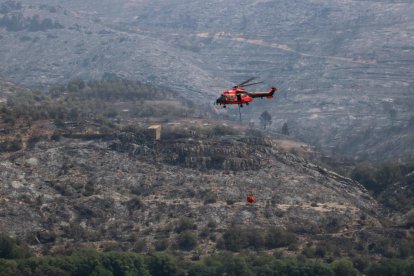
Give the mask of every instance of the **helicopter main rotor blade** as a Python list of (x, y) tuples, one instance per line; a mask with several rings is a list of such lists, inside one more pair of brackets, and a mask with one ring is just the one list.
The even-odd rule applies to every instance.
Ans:
[(243, 85), (239, 85), (239, 87), (245, 87), (249, 86), (264, 83), (262, 82), (257, 82), (255, 83), (247, 84)]
[(247, 80), (235, 86), (242, 86), (248, 83), (257, 78), (258, 77), (253, 77), (251, 78), (250, 78)]

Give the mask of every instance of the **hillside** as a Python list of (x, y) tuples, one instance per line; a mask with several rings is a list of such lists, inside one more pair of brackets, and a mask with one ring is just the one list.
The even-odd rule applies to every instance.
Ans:
[(0, 40), (5, 47), (0, 48), (0, 58), (3, 64), (0, 73), (1, 79), (8, 79), (29, 86), (43, 89), (80, 77), (84, 79), (95, 79), (110, 74), (120, 77), (148, 82), (163, 86), (167, 86), (171, 89), (188, 92), (187, 88), (195, 87), (196, 92), (191, 93), (196, 95), (203, 90), (197, 91), (207, 81), (211, 83), (215, 82), (211, 76), (201, 68), (198, 58), (173, 47), (159, 39), (150, 37), (144, 34), (126, 32), (114, 27), (107, 19), (96, 16), (94, 11), (74, 10), (67, 9), (60, 5), (47, 5), (43, 1), (37, 5), (33, 4), (10, 5), (16, 1), (2, 1), (0, 4), (2, 8), (0, 15)]
[[(343, 256), (351, 258), (397, 257), (410, 258), (414, 247), (409, 230), (388, 228), (379, 205), (360, 184), (323, 167), (308, 146), (282, 136), (265, 135), (261, 131), (224, 121), (214, 121), (200, 117), (190, 105), (166, 98), (170, 93), (144, 84), (122, 80), (104, 80), (86, 83), (75, 81), (45, 93), (24, 90), (11, 95), (1, 109), (1, 208), (0, 227), (2, 233), (15, 237), (32, 248), (38, 254), (55, 254), (66, 253), (84, 246), (93, 247), (103, 251), (114, 250), (141, 252), (170, 251), (182, 256), (196, 259), (226, 250), (237, 252), (247, 250), (313, 259), (318, 258), (327, 260)], [(155, 141), (147, 131), (148, 124), (162, 123), (161, 140)], [(152, 99), (142, 102), (143, 90), (151, 90)], [(164, 109), (147, 109), (161, 103), (170, 107), (167, 114)], [(247, 194), (252, 194), (257, 198), (253, 204), (246, 203)], [(30, 112), (31, 105), (42, 113)], [(124, 96), (130, 99), (139, 96), (135, 101), (125, 101)], [(123, 111), (115, 114), (110, 111), (116, 108)], [(14, 91), (19, 90), (16, 86), (7, 90)], [(74, 111), (72, 104), (80, 109)]]
[[(257, 123), (262, 110), (268, 110), (273, 117), (272, 129), (279, 131), (284, 123), (288, 123), (291, 135), (322, 150), (326, 156), (356, 160), (387, 160), (410, 157), (413, 153), (413, 56), (413, 24), (414, 5), (408, 1), (255, 1), (251, 0), (225, 1), (190, 1), (186, 0), (162, 1), (63, 1), (49, 0), (17, 5), (15, 1), (1, 1), (0, 42), (5, 46), (0, 49), (1, 77), (33, 87), (46, 87), (78, 77), (86, 79), (99, 78), (106, 73), (165, 86), (203, 105), (210, 105), (221, 91), (251, 76), (258, 76), (266, 82), (259, 90), (274, 84), (279, 87), (278, 101), (261, 102), (244, 110), (245, 116)], [(234, 109), (226, 112), (236, 120), (239, 116)]]

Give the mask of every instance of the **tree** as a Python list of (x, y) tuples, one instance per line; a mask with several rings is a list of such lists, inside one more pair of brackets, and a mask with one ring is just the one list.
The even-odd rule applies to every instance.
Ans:
[(162, 275), (177, 275), (179, 274), (179, 270), (175, 259), (170, 255), (165, 254), (161, 253), (157, 253), (150, 257), (148, 264), (149, 271), (151, 275), (155, 276)]
[(342, 276), (354, 276), (358, 275), (358, 274), (357, 270), (353, 267), (353, 263), (349, 260), (345, 259), (338, 259), (340, 260), (335, 260), (335, 261), (331, 263), (331, 267), (335, 274), (335, 275)]
[(9, 259), (10, 259), (14, 258), (15, 242), (10, 238), (4, 235), (1, 235), (0, 238), (0, 258)]
[(275, 228), (271, 227), (268, 231), (266, 235), (266, 247), (270, 249), (288, 246), (295, 243), (297, 240), (296, 236), (294, 234), (279, 228)]
[(31, 254), (30, 249), (26, 246), (22, 245), (18, 245), (15, 240), (3, 234), (0, 234), (0, 259), (12, 259), (27, 258), (31, 256)]
[(392, 259), (390, 260), (384, 260), (379, 263), (374, 265), (368, 269), (367, 275), (370, 276), (401, 275), (412, 275), (413, 270), (414, 268), (414, 264), (411, 262), (406, 261), (402, 260)]
[(270, 112), (264, 111), (260, 116), (259, 118), (260, 122), (264, 129), (266, 129), (266, 127), (270, 126), (272, 122), (272, 118), (270, 114), (268, 113)]
[(76, 92), (81, 90), (85, 88), (85, 82), (80, 78), (76, 78), (70, 81), (69, 82), (67, 86), (67, 90), (69, 90), (71, 92)]
[(285, 122), (282, 127), (282, 134), (289, 136), (290, 134), (287, 122)]

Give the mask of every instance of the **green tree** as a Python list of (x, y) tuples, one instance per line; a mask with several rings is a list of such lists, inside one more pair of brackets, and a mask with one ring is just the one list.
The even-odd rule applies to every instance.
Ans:
[(0, 258), (8, 259), (12, 259), (14, 256), (15, 244), (13, 240), (7, 236), (1, 235), (0, 238)]
[(336, 276), (356, 276), (358, 275), (358, 271), (354, 268), (353, 264), (350, 260), (344, 259), (338, 259), (340, 260), (335, 260), (335, 261), (331, 263), (331, 267), (334, 272)]
[(250, 266), (246, 263), (246, 258), (229, 253), (223, 253), (209, 257), (200, 262), (193, 265), (189, 268), (188, 275), (194, 276), (221, 275), (232, 275), (236, 276), (243, 275), (255, 275), (252, 271)]
[(31, 254), (30, 249), (25, 246), (21, 245), (17, 245), (15, 240), (5, 235), (1, 234), (0, 235), (0, 258), (7, 259), (11, 259), (26, 258), (30, 256)]
[(179, 275), (179, 269), (177, 265), (176, 260), (170, 255), (163, 253), (156, 253), (149, 258), (148, 265), (149, 271), (152, 276), (158, 276), (171, 275), (171, 276), (175, 275)]
[(124, 253), (110, 252), (102, 255), (101, 259), (105, 269), (112, 272), (114, 276), (131, 275), (149, 275), (149, 274), (145, 266), (143, 257), (137, 254), (131, 253)]
[(14, 261), (13, 261), (2, 259), (0, 257), (0, 275), (20, 275), (18, 274), (17, 263)]
[(95, 267), (91, 274), (91, 276), (113, 276), (114, 274), (112, 272), (101, 265), (99, 265)]
[(375, 177), (376, 173), (376, 171), (374, 167), (367, 163), (362, 163), (357, 166), (354, 169), (351, 173), (351, 177), (355, 180), (362, 184), (365, 188), (375, 193), (379, 193), (381, 190)]
[(368, 269), (367, 275), (370, 276), (408, 276), (413, 275), (414, 267), (414, 263), (412, 262), (394, 259), (390, 259), (392, 260), (384, 260), (379, 263), (372, 266)]

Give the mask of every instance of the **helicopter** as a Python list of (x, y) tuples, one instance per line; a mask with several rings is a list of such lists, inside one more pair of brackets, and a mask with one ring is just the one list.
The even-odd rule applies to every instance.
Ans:
[(273, 94), (277, 91), (277, 87), (271, 87), (270, 91), (264, 92), (250, 92), (246, 91), (245, 87), (262, 83), (264, 82), (260, 82), (250, 83), (257, 77), (253, 77), (235, 86), (230, 90), (228, 90), (222, 93), (215, 103), (217, 105), (221, 105), (225, 108), (227, 104), (236, 104), (240, 106), (238, 107), (243, 107), (243, 103), (247, 105), (255, 99), (253, 98), (263, 98), (265, 97), (269, 99), (273, 98)]

